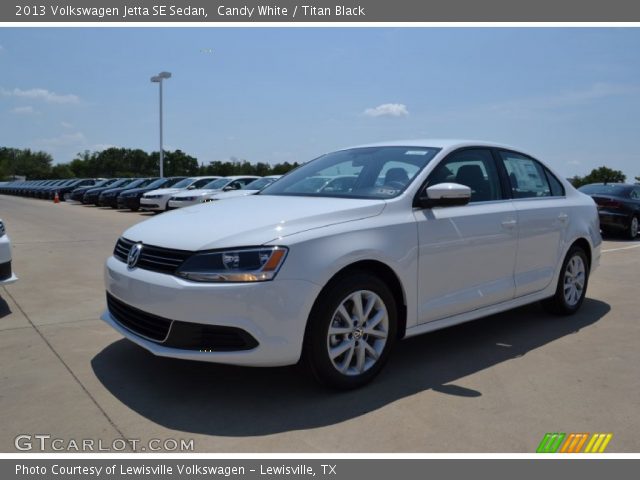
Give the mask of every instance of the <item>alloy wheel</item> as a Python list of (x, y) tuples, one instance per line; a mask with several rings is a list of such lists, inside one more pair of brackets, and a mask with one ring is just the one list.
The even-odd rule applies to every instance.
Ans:
[(329, 359), (337, 371), (348, 376), (360, 375), (374, 366), (380, 357), (388, 340), (389, 324), (389, 317), (387, 309), (382, 299), (374, 292), (367, 290), (359, 290), (350, 294), (343, 300), (333, 314), (327, 334), (327, 348)]
[(567, 304), (572, 307), (578, 303), (582, 297), (585, 285), (586, 275), (586, 270), (584, 260), (578, 255), (574, 255), (567, 263), (564, 274), (564, 298)]

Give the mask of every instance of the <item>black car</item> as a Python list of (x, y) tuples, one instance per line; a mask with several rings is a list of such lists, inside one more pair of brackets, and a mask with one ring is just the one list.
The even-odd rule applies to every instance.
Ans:
[(117, 200), (120, 193), (131, 189), (142, 188), (156, 180), (158, 178), (139, 178), (141, 179), (136, 179), (130, 183), (124, 186), (112, 188), (109, 188), (100, 193), (98, 202), (99, 206), (108, 206), (114, 209), (118, 207)]
[(51, 200), (55, 197), (55, 194), (57, 191), (60, 201), (66, 200), (64, 195), (72, 191), (76, 188), (83, 186), (92, 186), (96, 183), (94, 179), (74, 179), (54, 187), (50, 187), (41, 191), (40, 194), (40, 198), (45, 198)]
[(36, 194), (37, 198), (46, 199), (51, 199), (55, 196), (55, 192), (59, 189), (69, 185), (75, 181), (74, 179), (65, 179), (67, 180), (62, 180), (51, 186), (44, 188), (39, 189)]
[(109, 186), (105, 186), (97, 188), (93, 188), (86, 191), (82, 199), (82, 204), (93, 204), (98, 205), (99, 195), (105, 190), (112, 188), (120, 187), (125, 186), (130, 183), (136, 179), (130, 178), (120, 178)]
[(92, 188), (90, 187), (95, 187), (98, 180), (94, 179), (76, 179), (71, 183), (67, 185), (58, 188), (54, 191), (49, 194), (51, 200), (55, 195), (55, 191), (57, 191), (60, 201), (67, 200), (71, 192), (78, 188), (85, 187)]
[(599, 218), (602, 231), (606, 234), (615, 232), (622, 233), (630, 239), (635, 239), (638, 233), (640, 214), (640, 185), (635, 185), (619, 183), (597, 183), (583, 186), (578, 190), (592, 197), (598, 206)]
[(95, 188), (106, 187), (110, 186), (118, 180), (116, 177), (111, 179), (105, 179), (98, 181), (93, 185), (81, 187), (79, 187), (70, 192), (69, 197), (68, 195), (67, 200), (80, 201), (80, 203), (83, 199), (84, 195), (87, 191)]
[(37, 197), (39, 191), (43, 189), (58, 185), (64, 181), (61, 180), (49, 180), (44, 182), (37, 185), (33, 185), (25, 190), (25, 196), (32, 197)]
[(140, 207), (140, 199), (144, 193), (161, 188), (168, 188), (187, 177), (166, 177), (164, 178), (160, 178), (149, 184), (143, 188), (135, 188), (123, 191), (117, 198), (117, 204), (118, 208), (123, 209), (127, 208), (133, 211), (138, 211)]

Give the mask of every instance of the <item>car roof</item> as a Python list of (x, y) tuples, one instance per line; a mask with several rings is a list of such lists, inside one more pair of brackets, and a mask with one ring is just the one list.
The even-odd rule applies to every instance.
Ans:
[(502, 148), (521, 151), (512, 146), (495, 142), (476, 140), (454, 139), (413, 139), (411, 140), (399, 140), (379, 142), (354, 146), (349, 148), (378, 147), (385, 146), (419, 147), (427, 147), (447, 149), (464, 147), (469, 146), (482, 146)]

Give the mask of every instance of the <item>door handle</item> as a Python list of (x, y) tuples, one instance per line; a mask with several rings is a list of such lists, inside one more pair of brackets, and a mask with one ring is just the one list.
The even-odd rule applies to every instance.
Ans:
[(518, 222), (514, 219), (508, 219), (510, 220), (505, 220), (501, 222), (501, 225), (505, 228), (511, 229), (515, 227), (517, 223)]
[(558, 215), (558, 219), (559, 221), (564, 223), (565, 222), (568, 220), (568, 215), (565, 213), (561, 213)]

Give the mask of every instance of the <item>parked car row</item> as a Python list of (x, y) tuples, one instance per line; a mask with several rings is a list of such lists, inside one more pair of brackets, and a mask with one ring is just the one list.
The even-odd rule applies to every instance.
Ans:
[(90, 188), (102, 180), (101, 179), (89, 178), (84, 179), (41, 180), (14, 181), (6, 183), (0, 187), (0, 193), (14, 195), (52, 200), (57, 192), (61, 201), (66, 194), (78, 188), (85, 187)]
[(141, 210), (161, 212), (167, 210), (215, 200), (226, 195), (236, 196), (254, 194), (274, 181), (280, 176), (261, 177), (247, 175), (223, 177), (218, 176), (125, 178), (93, 179), (40, 180), (9, 182), (0, 186), (0, 193), (52, 200), (57, 194), (60, 201), (73, 201), (100, 206), (136, 211)]

